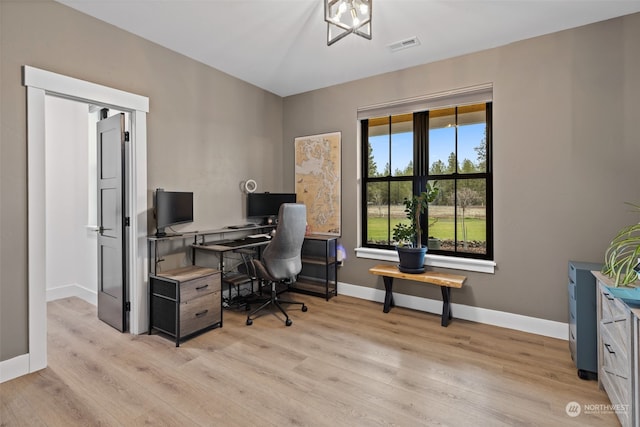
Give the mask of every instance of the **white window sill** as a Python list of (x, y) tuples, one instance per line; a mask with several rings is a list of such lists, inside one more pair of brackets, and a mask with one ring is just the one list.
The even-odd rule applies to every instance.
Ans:
[[(460, 270), (470, 271), (493, 274), (495, 270), (496, 263), (493, 261), (473, 259), (468, 258), (452, 257), (427, 253), (425, 257), (425, 265), (433, 267), (437, 267)], [(399, 262), (398, 256), (396, 250), (389, 250), (363, 247), (355, 248), (356, 256), (359, 258), (373, 259), (382, 261)]]

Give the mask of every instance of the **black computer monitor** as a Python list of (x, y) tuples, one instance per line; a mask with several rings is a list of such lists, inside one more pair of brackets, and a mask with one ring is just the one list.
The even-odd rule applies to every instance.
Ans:
[(155, 206), (156, 226), (157, 230), (156, 237), (162, 237), (166, 236), (165, 228), (173, 225), (191, 222), (193, 221), (193, 192), (164, 191), (163, 189), (157, 189), (155, 195)]
[(296, 203), (296, 193), (270, 193), (266, 192), (264, 193), (247, 193), (247, 218), (257, 218), (266, 219), (270, 217), (277, 217), (281, 203)]

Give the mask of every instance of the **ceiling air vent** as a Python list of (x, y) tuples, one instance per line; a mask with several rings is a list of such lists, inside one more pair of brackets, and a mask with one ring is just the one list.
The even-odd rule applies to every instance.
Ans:
[(392, 52), (394, 52), (408, 48), (420, 45), (420, 43), (419, 39), (415, 36), (410, 38), (389, 44), (388, 47), (391, 51)]

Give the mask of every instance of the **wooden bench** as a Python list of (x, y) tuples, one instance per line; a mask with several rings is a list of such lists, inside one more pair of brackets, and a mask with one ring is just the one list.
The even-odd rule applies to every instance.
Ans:
[(466, 279), (466, 276), (449, 274), (430, 271), (415, 274), (403, 273), (394, 265), (378, 265), (369, 269), (369, 272), (383, 277), (386, 292), (383, 310), (384, 313), (388, 313), (390, 308), (394, 306), (393, 296), (392, 292), (393, 280), (395, 278), (436, 285), (441, 287), (443, 302), (443, 307), (441, 323), (443, 327), (447, 326), (452, 317), (450, 302), (450, 292), (451, 288), (461, 288)]

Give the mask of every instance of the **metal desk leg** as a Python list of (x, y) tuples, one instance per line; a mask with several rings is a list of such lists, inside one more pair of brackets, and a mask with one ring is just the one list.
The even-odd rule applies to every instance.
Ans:
[(390, 308), (395, 306), (393, 299), (392, 289), (393, 281), (393, 277), (383, 276), (383, 279), (385, 287), (385, 297), (383, 311), (384, 313), (388, 313), (390, 310)]
[(441, 287), (443, 302), (443, 309), (442, 313), (441, 326), (446, 327), (452, 318), (452, 313), (450, 303), (450, 292), (451, 288), (446, 286)]

